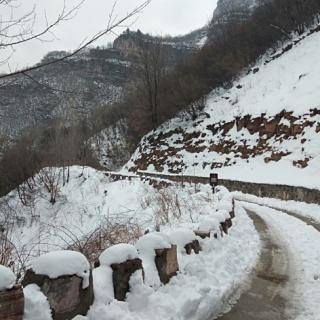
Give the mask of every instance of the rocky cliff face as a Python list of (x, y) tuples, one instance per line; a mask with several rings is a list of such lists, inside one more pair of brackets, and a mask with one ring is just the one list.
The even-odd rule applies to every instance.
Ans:
[[(96, 48), (88, 49), (65, 61), (52, 65), (13, 79), (5, 83), (0, 83), (0, 132), (10, 136), (17, 136), (22, 129), (42, 124), (55, 117), (60, 117), (67, 121), (77, 118), (85, 117), (98, 107), (107, 106), (120, 100), (125, 89), (133, 80), (132, 68), (136, 62), (133, 52), (134, 51), (136, 32), (126, 32), (116, 40), (113, 48)], [(183, 56), (189, 54), (199, 47), (205, 36), (207, 30), (201, 29), (183, 37), (169, 38), (163, 39), (164, 43), (170, 50), (172, 59), (170, 61), (171, 67)], [(53, 60), (63, 56), (66, 52), (52, 52), (44, 57), (43, 61)]]
[[(20, 76), (0, 85), (0, 131), (13, 136), (17, 135), (23, 128), (43, 124), (54, 117), (61, 116), (65, 121), (85, 116), (99, 106), (107, 105), (120, 99), (123, 89), (127, 82), (127, 77), (131, 64), (118, 50), (108, 49), (93, 49), (77, 55), (65, 62), (58, 63), (30, 73), (26, 76)], [(44, 61), (55, 59), (64, 53), (55, 52), (45, 56)]]
[(222, 22), (227, 22), (231, 20), (248, 16), (253, 9), (258, 5), (258, 1), (256, 0), (219, 0), (217, 4), (217, 7), (215, 11), (214, 11), (212, 23)]

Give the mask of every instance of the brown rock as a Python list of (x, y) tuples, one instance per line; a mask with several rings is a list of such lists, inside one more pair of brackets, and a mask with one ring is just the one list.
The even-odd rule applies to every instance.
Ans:
[(198, 236), (203, 239), (208, 238), (210, 238), (210, 232), (205, 231), (195, 230), (194, 232), (196, 236)]
[(229, 213), (232, 220), (233, 219), (235, 218), (235, 200), (233, 197), (232, 202), (232, 209)]
[(176, 245), (172, 245), (170, 249), (156, 249), (155, 251), (156, 255), (155, 259), (155, 263), (159, 274), (160, 280), (163, 284), (167, 284), (170, 280), (172, 277), (176, 275), (179, 269), (177, 257), (177, 247)]
[(187, 254), (190, 255), (193, 250), (198, 255), (201, 250), (201, 248), (198, 240), (196, 240), (192, 241), (193, 242), (187, 244), (184, 248), (185, 248)]
[(0, 319), (3, 320), (21, 320), (23, 319), (24, 311), (24, 297), (23, 292), (21, 286), (17, 286), (13, 288), (13, 289), (5, 291), (0, 292)]
[(301, 134), (302, 133), (304, 129), (303, 125), (295, 124), (291, 126), (291, 135), (296, 136), (297, 134)]
[(223, 232), (223, 233), (228, 234), (228, 225), (227, 220), (225, 221), (220, 223), (221, 228)]
[(233, 223), (232, 224), (232, 219), (227, 219), (226, 222), (228, 229), (230, 229), (232, 227)]
[(272, 119), (272, 120), (266, 123), (265, 124), (263, 129), (262, 130), (263, 134), (267, 134), (268, 137), (270, 137), (276, 134), (277, 132), (278, 125), (278, 121), (276, 119)]
[(114, 295), (115, 299), (119, 300), (120, 301), (125, 301), (126, 296), (129, 291), (129, 283), (131, 276), (135, 271), (139, 270), (143, 270), (142, 263), (142, 262), (138, 257), (137, 259), (129, 260), (123, 263), (117, 264), (112, 264), (111, 267), (113, 271), (113, 279)]
[(223, 133), (223, 135), (225, 135), (234, 127), (235, 121), (233, 121), (225, 123), (222, 127)]
[(35, 274), (30, 268), (26, 273), (25, 277), (22, 283), (24, 287), (30, 284), (37, 284), (43, 293), (47, 298), (52, 311), (53, 320), (68, 320), (73, 318), (77, 315), (86, 315), (93, 301), (93, 285), (92, 274), (90, 270), (89, 287), (85, 289), (82, 288), (83, 279), (75, 275), (73, 276), (64, 276), (54, 279), (50, 279), (48, 276)]

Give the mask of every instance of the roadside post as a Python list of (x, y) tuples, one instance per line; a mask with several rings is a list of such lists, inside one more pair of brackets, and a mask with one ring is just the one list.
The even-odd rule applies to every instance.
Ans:
[(210, 176), (210, 184), (212, 188), (213, 192), (214, 194), (215, 192), (215, 187), (218, 186), (219, 181), (218, 174), (214, 173), (211, 173)]

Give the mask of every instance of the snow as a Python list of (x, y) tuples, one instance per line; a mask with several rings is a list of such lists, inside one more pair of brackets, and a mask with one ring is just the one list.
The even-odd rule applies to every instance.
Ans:
[[(232, 88), (217, 95), (214, 91), (208, 99), (208, 105), (210, 109), (215, 110), (215, 116), (216, 120), (222, 120), (226, 121), (236, 116), (249, 114), (258, 116), (262, 113), (269, 115), (274, 115), (283, 110), (293, 110), (295, 114), (302, 114), (309, 108), (319, 106), (320, 96), (320, 84), (318, 80), (320, 69), (318, 62), (320, 51), (318, 44), (320, 39), (320, 33), (316, 32), (306, 38), (280, 57), (267, 64), (264, 64), (266, 57), (263, 57), (256, 65), (260, 70), (256, 73), (252, 73), (239, 79)], [(228, 96), (230, 99), (221, 99), (222, 96)], [(236, 88), (238, 84), (241, 84), (242, 88)]]
[(76, 275), (83, 278), (83, 288), (87, 288), (89, 285), (90, 265), (85, 256), (78, 252), (65, 250), (63, 251), (55, 251), (47, 253), (33, 260), (31, 264), (31, 269), (37, 274), (41, 275), (45, 275), (52, 279), (59, 278), (57, 277), (72, 275)]
[(220, 230), (220, 223), (225, 222), (226, 219), (230, 219), (230, 217), (229, 212), (228, 212), (224, 210), (219, 210), (200, 221), (198, 228), (199, 231), (215, 232)]
[(178, 250), (183, 251), (181, 252), (185, 251), (184, 247), (188, 244), (192, 242), (197, 239), (197, 238), (192, 230), (185, 228), (179, 228), (175, 229), (172, 229), (168, 235), (169, 238), (171, 243), (176, 245), (178, 246)]
[(291, 276), (291, 281), (294, 281), (295, 289), (289, 292), (290, 296), (290, 303), (288, 312), (293, 316), (295, 320), (315, 320), (319, 318), (320, 308), (319, 302), (320, 290), (319, 280), (320, 278), (319, 266), (320, 256), (320, 234), (317, 230), (298, 219), (272, 209), (252, 204), (243, 203), (245, 208), (255, 211), (264, 219), (277, 235), (281, 236), (282, 242), (286, 244), (287, 250), (291, 255), (290, 258), (293, 269), (293, 273)]
[(145, 284), (151, 287), (159, 288), (161, 284), (157, 269), (155, 263), (155, 250), (158, 249), (171, 248), (170, 239), (163, 234), (159, 232), (155, 233), (150, 233), (142, 237), (138, 240), (136, 244), (136, 249), (137, 247), (139, 253), (139, 257), (141, 258), (144, 271), (145, 275)]
[(107, 266), (101, 266), (99, 267), (94, 269), (93, 272), (93, 282), (95, 305), (105, 305), (109, 303), (114, 300), (114, 292), (112, 275), (112, 271), (111, 267)]
[(272, 207), (272, 208), (282, 210), (286, 210), (314, 220), (320, 224), (320, 205), (294, 201), (293, 200), (287, 201), (277, 199), (269, 198), (260, 198), (252, 195), (246, 194), (239, 192), (234, 192), (235, 198), (238, 200), (248, 202), (253, 202), (260, 205)]
[[(114, 182), (102, 172), (89, 167), (71, 166), (70, 171), (70, 181), (64, 185), (61, 177), (59, 184), (59, 192), (54, 206), (49, 202), (50, 196), (39, 180), (39, 176), (35, 175), (36, 186), (26, 207), (20, 201), (18, 192), (14, 190), (4, 198), (0, 198), (0, 207), (4, 206), (4, 210), (0, 210), (0, 224), (5, 226), (9, 224), (11, 232), (8, 236), (19, 252), (29, 252), (25, 258), (27, 265), (32, 259), (40, 254), (68, 248), (76, 242), (83, 241), (98, 228), (109, 221), (115, 221), (121, 224), (130, 223), (138, 223), (141, 229), (153, 227), (153, 212), (151, 208), (142, 208), (141, 201), (148, 193), (153, 192), (153, 188), (137, 179), (130, 181), (118, 181)], [(57, 172), (62, 171), (62, 168), (57, 168)], [(18, 261), (18, 257), (12, 260)], [(19, 268), (18, 263), (14, 267)]]
[[(247, 280), (252, 268), (258, 259), (260, 248), (260, 240), (251, 220), (247, 216), (241, 207), (237, 207), (234, 228), (230, 229), (230, 235), (225, 238), (200, 240), (203, 251), (198, 255), (178, 255), (179, 268), (180, 270), (177, 276), (172, 278), (169, 284), (162, 286), (151, 287), (146, 283), (142, 283), (141, 270), (134, 274), (130, 280), (130, 291), (125, 302), (120, 302), (113, 300), (103, 301), (97, 299), (87, 315), (87, 319), (112, 320), (120, 319), (131, 320), (153, 320), (175, 319), (180, 320), (187, 319), (200, 320), (212, 318), (218, 315), (234, 290), (241, 289), (243, 282)], [(143, 240), (153, 238), (151, 248), (158, 246), (164, 238), (145, 235)], [(94, 271), (94, 283), (100, 283), (104, 272)], [(95, 296), (103, 297), (104, 288), (95, 287)], [(148, 266), (145, 266), (146, 270), (148, 273)]]
[(133, 245), (127, 244), (117, 244), (107, 249), (100, 255), (99, 260), (101, 264), (101, 265), (110, 267), (112, 264), (119, 264), (127, 261), (128, 260), (132, 260), (138, 258), (138, 254), (137, 250)]
[[(163, 155), (160, 159), (161, 171), (166, 174), (175, 170), (181, 170), (180, 175), (197, 176), (207, 176), (213, 171), (219, 174), (220, 178), (250, 182), (302, 186), (309, 188), (320, 189), (318, 174), (320, 163), (320, 132), (316, 129), (320, 121), (320, 115), (310, 116), (310, 109), (320, 109), (320, 85), (319, 80), (320, 66), (318, 61), (320, 54), (320, 32), (315, 32), (296, 44), (293, 48), (267, 64), (264, 62), (271, 58), (267, 53), (254, 67), (260, 70), (255, 73), (244, 74), (235, 81), (230, 89), (215, 89), (207, 98), (206, 105), (203, 113), (194, 121), (183, 113), (161, 125), (155, 132), (151, 132), (142, 139), (138, 148), (123, 170), (140, 169), (135, 163), (143, 154), (152, 156)], [(272, 119), (283, 110), (291, 112), (293, 116), (300, 117), (294, 124), (311, 122), (302, 132), (294, 137), (270, 138), (266, 137), (269, 148), (265, 149), (264, 153), (242, 158), (239, 150), (245, 145), (250, 150), (258, 149), (262, 139), (257, 132), (252, 134), (245, 128), (238, 130), (235, 124), (225, 135), (222, 130), (214, 133), (207, 127), (233, 121), (237, 117), (242, 117), (249, 115), (253, 118), (264, 114), (267, 121)], [(194, 137), (189, 141), (193, 146), (204, 147), (203, 151), (192, 152), (188, 151), (187, 143), (181, 143), (187, 135), (192, 135), (200, 132), (198, 138)], [(287, 154), (278, 161), (265, 162), (266, 158), (270, 157), (272, 152)], [(228, 144), (232, 145), (231, 150), (219, 152), (211, 151), (210, 147), (216, 145), (224, 146)], [(161, 146), (155, 145), (147, 139), (151, 137), (160, 138), (162, 132), (166, 138), (161, 139)], [(295, 165), (295, 161), (302, 161), (309, 158), (308, 166), (304, 168)], [(156, 172), (154, 165), (150, 163), (145, 172)], [(176, 154), (171, 155), (165, 151), (169, 148), (177, 150)], [(288, 126), (288, 120), (283, 119), (281, 123)], [(211, 164), (219, 164), (215, 167), (211, 168)]]
[(162, 234), (160, 233), (148, 233), (142, 237), (137, 241), (136, 246), (139, 252), (151, 252), (154, 256), (154, 250), (157, 249), (171, 248), (171, 246), (170, 242), (166, 241)]
[(46, 297), (41, 291), (39, 287), (35, 284), (30, 284), (23, 289), (25, 299), (24, 314), (23, 320), (52, 320), (51, 311), (48, 301)]
[[(51, 251), (57, 248), (72, 245), (64, 235), (69, 229), (75, 239), (81, 239), (102, 226), (105, 221), (134, 221), (144, 230), (150, 229), (150, 233), (143, 236), (134, 244), (143, 263), (146, 280), (143, 284), (141, 272), (134, 273), (130, 281), (130, 292), (127, 297), (127, 302), (115, 302), (112, 281), (112, 270), (108, 265), (115, 261), (121, 261), (137, 251), (126, 246), (115, 249), (116, 253), (107, 250), (105, 264), (93, 270), (94, 296), (94, 303), (85, 319), (154, 319), (202, 319), (218, 313), (235, 289), (242, 287), (242, 283), (255, 265), (260, 251), (260, 241), (252, 223), (241, 208), (237, 208), (234, 223), (229, 235), (218, 239), (198, 240), (203, 250), (199, 255), (187, 255), (178, 250), (179, 273), (165, 287), (161, 284), (155, 265), (155, 248), (170, 248), (173, 242), (184, 242), (194, 237), (191, 231), (196, 230), (202, 219), (219, 214), (221, 203), (230, 201), (232, 197), (226, 190), (213, 194), (210, 186), (174, 184), (165, 189), (159, 191), (132, 175), (132, 180), (112, 181), (102, 172), (90, 168), (70, 167), (70, 181), (64, 185), (60, 183), (58, 196), (55, 205), (50, 204), (45, 190), (37, 186), (30, 206), (25, 207), (20, 204), (17, 192), (12, 192), (6, 199), (22, 222), (13, 224), (14, 230), (13, 243), (18, 247), (32, 248), (30, 257), (37, 255), (39, 251)], [(51, 277), (57, 277), (70, 269), (70, 274), (77, 272), (83, 274), (87, 264), (81, 269), (79, 264), (62, 256), (57, 258), (67, 263), (58, 263), (54, 252), (43, 258), (36, 258), (33, 262), (26, 259), (27, 267), (31, 264), (34, 269)], [(174, 200), (168, 208), (168, 221), (161, 225), (160, 232), (153, 232), (156, 225), (159, 209), (163, 209), (157, 201), (159, 195)], [(34, 310), (42, 307), (41, 300), (32, 300), (32, 294), (28, 298), (28, 306), (34, 305)], [(177, 229), (185, 231), (175, 240), (169, 236)], [(45, 237), (39, 237), (39, 229), (41, 229)], [(178, 201), (178, 207), (170, 206)], [(31, 218), (38, 215), (40, 219)], [(48, 319), (43, 314), (42, 319)], [(33, 319), (31, 315), (27, 320)]]
[(0, 292), (3, 291), (10, 289), (12, 289), (16, 282), (16, 277), (12, 271), (8, 268), (4, 266), (0, 265)]

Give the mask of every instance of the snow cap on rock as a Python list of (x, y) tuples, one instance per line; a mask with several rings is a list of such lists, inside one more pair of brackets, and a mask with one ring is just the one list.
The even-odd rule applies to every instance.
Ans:
[(128, 260), (132, 260), (138, 258), (138, 253), (136, 248), (132, 245), (129, 244), (125, 244), (121, 243), (123, 244), (118, 244), (111, 247), (110, 247), (103, 252), (102, 253), (99, 258), (101, 265), (110, 267), (113, 264), (117, 264), (125, 262)]
[(171, 248), (171, 246), (170, 239), (165, 235), (159, 232), (153, 232), (155, 233), (150, 233), (143, 236), (137, 241), (136, 246), (139, 252), (153, 252), (154, 255), (154, 249), (162, 249), (166, 248), (167, 249)]
[(74, 251), (62, 250), (64, 251), (56, 251), (50, 252), (39, 257), (33, 260), (31, 264), (31, 268), (36, 274), (48, 276), (50, 279), (54, 279), (58, 278), (62, 276), (69, 276), (76, 275), (83, 278), (83, 288), (87, 288), (89, 284), (90, 269), (90, 265), (88, 261), (84, 255), (78, 252)]
[(188, 244), (195, 240), (196, 240), (196, 236), (194, 232), (192, 230), (185, 228), (178, 228), (170, 231), (170, 232), (168, 235), (172, 244), (176, 244), (178, 247), (183, 248)]
[(12, 271), (8, 268), (4, 266), (0, 265), (0, 291), (4, 291), (7, 290), (12, 289), (16, 282), (16, 277)]

